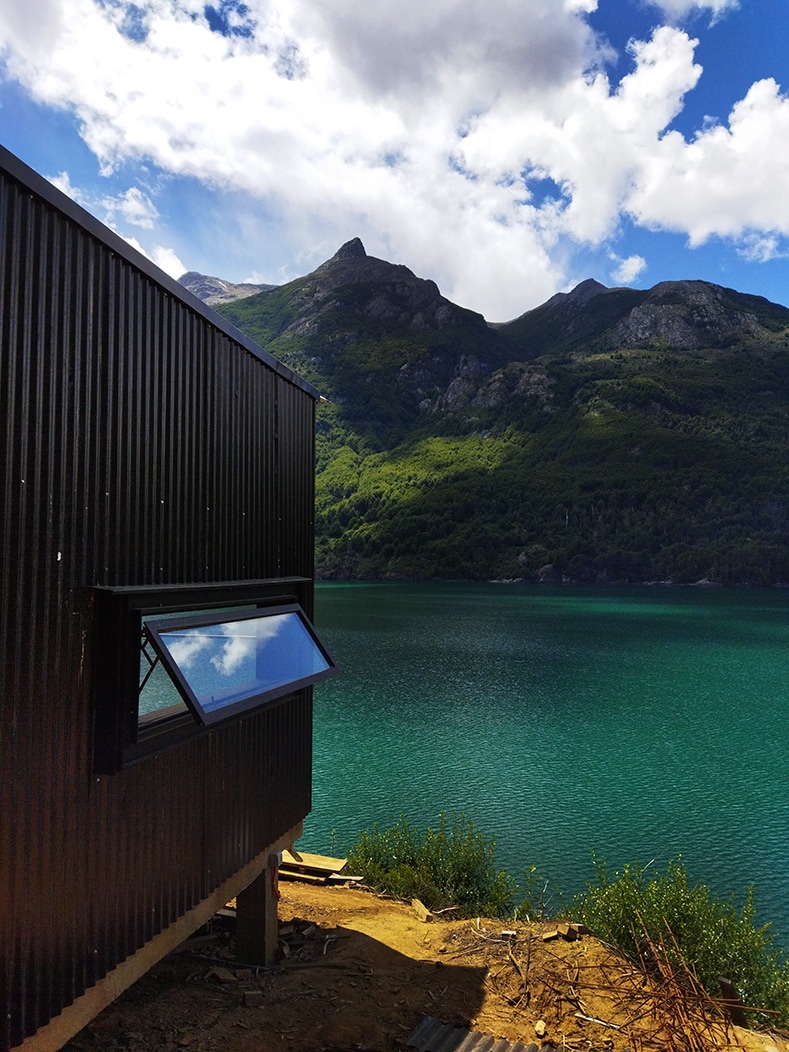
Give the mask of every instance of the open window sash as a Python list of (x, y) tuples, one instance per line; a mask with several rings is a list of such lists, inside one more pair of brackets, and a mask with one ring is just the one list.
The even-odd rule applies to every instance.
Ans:
[(225, 721), (334, 674), (337, 667), (298, 603), (228, 614), (221, 611), (166, 620), (146, 621), (143, 629), (153, 648), (190, 711), (201, 724), (209, 726)]

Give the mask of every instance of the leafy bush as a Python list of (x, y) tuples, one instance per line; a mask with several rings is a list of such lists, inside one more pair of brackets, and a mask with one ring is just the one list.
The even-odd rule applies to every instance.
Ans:
[(743, 1003), (752, 1009), (766, 1009), (773, 1013), (768, 1021), (782, 1025), (789, 1023), (789, 961), (775, 945), (768, 925), (756, 925), (752, 887), (748, 892), (740, 911), (733, 901), (720, 901), (705, 884), (691, 886), (682, 860), (669, 862), (664, 873), (653, 873), (640, 865), (625, 866), (621, 874), (609, 875), (604, 860), (594, 859), (596, 880), (573, 901), (572, 914), (599, 936), (628, 954), (649, 963), (649, 941), (677, 967), (689, 966), (711, 997), (721, 996), (717, 977), (726, 975), (734, 984)]
[(461, 915), (502, 916), (510, 910), (516, 890), (508, 874), (495, 868), (495, 839), (487, 840), (463, 814), (453, 814), (450, 823), (442, 812), (437, 829), (427, 828), (423, 833), (414, 828), (403, 815), (393, 827), (381, 830), (377, 827), (360, 833), (348, 856), (349, 867), (373, 887), (399, 898), (418, 897), (428, 908), (436, 910), (450, 906), (457, 906)]

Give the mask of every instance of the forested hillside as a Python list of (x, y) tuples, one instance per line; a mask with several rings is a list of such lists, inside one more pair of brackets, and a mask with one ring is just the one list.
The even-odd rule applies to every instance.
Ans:
[(665, 282), (649, 290), (609, 289), (591, 280), (507, 324), (490, 327), (481, 316), (446, 301), (433, 282), (417, 278), (406, 268), (369, 257), (357, 239), (308, 277), (219, 307), (222, 314), (317, 386), (326, 398), (317, 411), (317, 567), (319, 576), (345, 578), (470, 578), (584, 582), (657, 581), (773, 584), (789, 580), (789, 309), (704, 282)]

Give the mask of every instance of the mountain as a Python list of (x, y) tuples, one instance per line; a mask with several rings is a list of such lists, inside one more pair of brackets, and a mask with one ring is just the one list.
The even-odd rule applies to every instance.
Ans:
[(182, 275), (177, 281), (208, 305), (214, 306), (242, 298), (277, 287), (272, 285), (245, 283), (237, 284), (215, 277), (203, 275), (190, 271)]
[(624, 345), (655, 349), (666, 348), (691, 350), (706, 347), (722, 347), (754, 338), (757, 344), (767, 330), (785, 325), (787, 310), (760, 297), (743, 294), (702, 281), (665, 281), (646, 291), (623, 288), (610, 289), (591, 279), (582, 283), (569, 293), (559, 293), (541, 305), (500, 328), (531, 354), (588, 348), (612, 351)]
[(369, 256), (356, 238), (308, 276), (217, 307), (223, 315), (318, 387), (327, 400), (318, 406), (316, 540), (319, 577), (518, 579), (549, 582), (700, 581), (761, 584), (789, 583), (789, 308), (702, 281), (663, 282), (648, 290), (609, 288), (590, 280), (505, 324), (489, 325), (482, 316), (444, 299), (434, 282), (416, 276), (408, 268)]
[(408, 268), (368, 256), (359, 238), (345, 243), (335, 255), (310, 274), (262, 294), (226, 305), (220, 313), (315, 385), (334, 403), (343, 407), (336, 419), (354, 430), (369, 448), (393, 448), (445, 394), (456, 376), (484, 377), (509, 362), (514, 352), (507, 339), (490, 328), (481, 315), (458, 306), (442, 297), (434, 281), (417, 278)]

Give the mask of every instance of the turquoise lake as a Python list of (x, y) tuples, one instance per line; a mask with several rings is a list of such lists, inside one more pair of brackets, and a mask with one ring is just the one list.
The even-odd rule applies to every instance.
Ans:
[(341, 675), (315, 687), (313, 806), (299, 847), (326, 853), (345, 850), (361, 829), (390, 825), (402, 814), (422, 826), (436, 823), (441, 812), (464, 812), (484, 834), (495, 836), (497, 861), (517, 879), (530, 864), (567, 898), (593, 877), (592, 851), (615, 870), (632, 861), (660, 866), (681, 855), (693, 880), (709, 884), (720, 898), (741, 897), (752, 883), (761, 920), (771, 920), (780, 945), (789, 946), (789, 593), (781, 591), (646, 587), (577, 589), (485, 584), (396, 584), (321, 584), (316, 591), (316, 626), (341, 668)]

